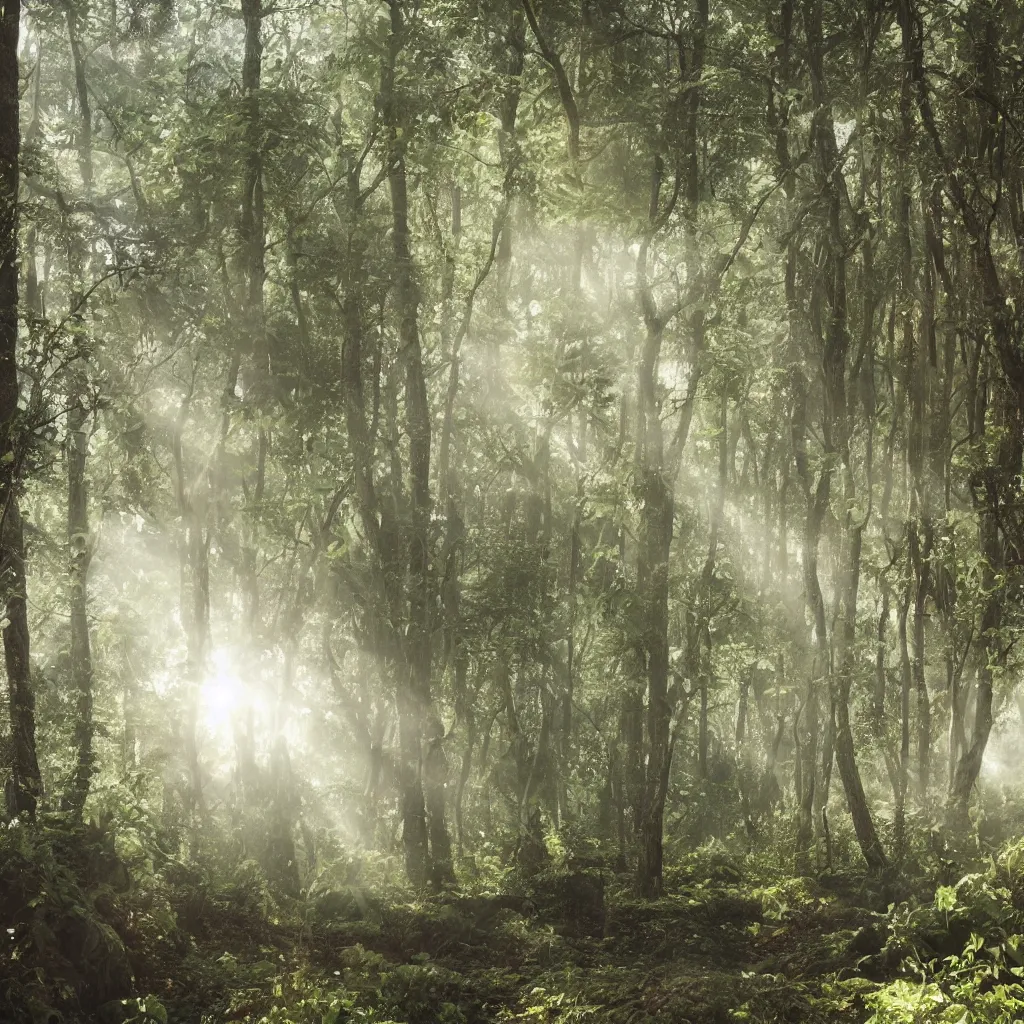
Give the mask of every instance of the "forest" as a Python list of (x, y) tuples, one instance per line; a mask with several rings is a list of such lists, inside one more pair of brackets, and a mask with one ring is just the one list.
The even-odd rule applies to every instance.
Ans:
[(6, 1024), (484, 1024), (488, 1022), (1010, 1024), (1024, 1019), (1024, 365), (1024, 2), (1011, 0), (0, 0), (0, 616), (6, 681), (0, 701), (0, 1020)]

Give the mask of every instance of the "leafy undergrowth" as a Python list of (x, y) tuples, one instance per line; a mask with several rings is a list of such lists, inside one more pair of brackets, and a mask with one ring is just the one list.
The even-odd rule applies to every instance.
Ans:
[(872, 1022), (876, 1024), (1004, 1024), (1024, 1018), (1024, 843), (1009, 847), (983, 871), (897, 899), (857, 875), (757, 880), (720, 855), (697, 854), (667, 872), (664, 897), (647, 903), (632, 896), (629, 878), (598, 864), (561, 866), (527, 880), (508, 872), (424, 899), (401, 887), (334, 880), (291, 902), (276, 896), (252, 861), (210, 877), (170, 859), (135, 878), (96, 834), (56, 826), (11, 831), (0, 839), (0, 904), (11, 945), (0, 967), (0, 1018), (13, 1024), (88, 1021), (141, 1024), (340, 1024), (351, 1021), (405, 1024), (470, 1024), (505, 1021), (570, 1022)]
[[(280, 924), (277, 946), (212, 959), (213, 950), (183, 964), (191, 970), (200, 964), (219, 981), (193, 988), (203, 999), (169, 1001), (172, 1019), (253, 1024), (333, 1024), (345, 1021), (471, 1024), (494, 1021), (593, 1022), (864, 1020), (865, 1002), (825, 976), (786, 977), (792, 966), (780, 952), (781, 936), (793, 934), (793, 922), (815, 919), (816, 932), (797, 946), (821, 960), (822, 949), (849, 945), (848, 911), (838, 912), (835, 898), (809, 885), (754, 890), (741, 878), (671, 878), (662, 899), (644, 903), (631, 895), (630, 879), (593, 870), (544, 874), (528, 883), (509, 878), (501, 891), (438, 895), (422, 901), (396, 890), (385, 900), (358, 889), (335, 890), (303, 906), (300, 921)], [(846, 950), (847, 965), (857, 957)]]
[(905, 901), (891, 908), (887, 921), (889, 933), (884, 955), (901, 959), (904, 975), (868, 994), (868, 1005), (875, 1010), (874, 1024), (1017, 1024), (1024, 1016), (1024, 840), (1006, 845), (984, 871), (968, 873), (953, 884), (938, 886), (931, 901)]

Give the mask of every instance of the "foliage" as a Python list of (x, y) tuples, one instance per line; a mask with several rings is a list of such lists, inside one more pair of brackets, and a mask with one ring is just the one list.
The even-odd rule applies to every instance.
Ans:
[(832, 0), (352, 0), (277, 4), (264, 0), (64, 0), (0, 4), (0, 622), (6, 674), (0, 729), (0, 1019), (17, 1021), (471, 1024), (487, 1021), (1003, 1021), (1022, 1015), (1024, 962), (1024, 646), (1024, 104), (1022, 0), (845, 4)]
[(889, 946), (904, 956), (904, 969), (915, 979), (899, 978), (872, 993), (867, 1000), (874, 1012), (873, 1024), (943, 1021), (1008, 1023), (1019, 1018), (1024, 1005), (1024, 921), (1019, 894), (1021, 879), (1021, 845), (1018, 841), (1005, 848), (986, 871), (967, 874), (953, 885), (939, 885), (930, 905), (900, 905), (891, 909)]

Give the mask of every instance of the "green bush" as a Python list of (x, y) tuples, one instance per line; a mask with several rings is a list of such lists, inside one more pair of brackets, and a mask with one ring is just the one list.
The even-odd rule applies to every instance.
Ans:
[(874, 1012), (872, 1024), (1012, 1024), (1024, 1017), (1024, 841), (1007, 845), (986, 871), (966, 874), (953, 885), (939, 885), (931, 902), (915, 906), (908, 901), (892, 908), (889, 917), (890, 934), (888, 948), (902, 954), (905, 974), (914, 976), (895, 979), (868, 996), (867, 1003)]

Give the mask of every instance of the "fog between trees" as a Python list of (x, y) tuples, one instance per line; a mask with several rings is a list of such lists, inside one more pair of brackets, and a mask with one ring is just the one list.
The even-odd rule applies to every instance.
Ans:
[[(489, 886), (516, 912), (545, 912), (530, 880), (556, 878), (566, 903), (586, 907), (594, 871), (636, 902), (673, 899), (672, 870), (696, 856), (770, 865), (780, 878), (862, 876), (885, 907), (939, 883), (1020, 834), (1024, 707), (1017, 642), (1022, 625), (1024, 386), (1023, 12), (1015, 2), (826, 2), (357, 0), (207, 4), (193, 0), (5, 2), (0, 7), (0, 552), (6, 679), (2, 744), (12, 886), (44, 862), (71, 872), (122, 952), (134, 941), (95, 901), (95, 886), (196, 885), (244, 870), (293, 911), (361, 863), (367, 886), (407, 885), (416, 898)], [(4, 998), (13, 1006), (86, 1007), (29, 982), (12, 967)], [(26, 911), (0, 901), (27, 964), (46, 950)], [(62, 843), (105, 851), (123, 885), (69, 860)], [(115, 994), (146, 1015), (137, 961)], [(949, 1004), (988, 1017), (943, 976), (935, 982)]]

